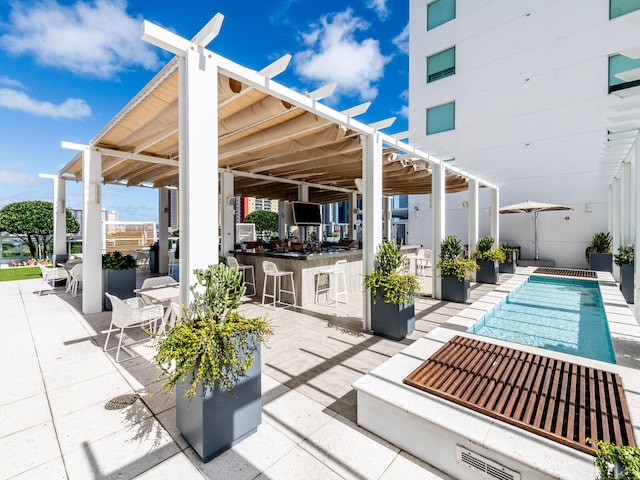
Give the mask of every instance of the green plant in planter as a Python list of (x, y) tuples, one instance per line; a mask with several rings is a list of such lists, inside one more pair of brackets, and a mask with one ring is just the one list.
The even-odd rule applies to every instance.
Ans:
[(461, 258), (462, 248), (460, 239), (454, 235), (449, 235), (441, 242), (441, 253), (437, 265), (440, 270), (442, 277), (455, 277), (461, 281), (469, 278), (478, 268), (476, 261), (472, 259)]
[(516, 250), (516, 249), (511, 246), (510, 246), (508, 242), (500, 242), (499, 246), (500, 250), (504, 253), (505, 257), (505, 261), (499, 262), (502, 263), (511, 264), (513, 259), (512, 252)]
[(601, 480), (640, 480), (640, 449), (635, 447), (627, 446), (619, 446), (607, 441), (599, 441), (591, 439), (586, 440), (591, 444), (597, 446), (596, 456), (593, 462), (599, 470)]
[[(374, 271), (370, 274), (365, 276), (364, 287), (374, 293), (381, 286), (384, 291), (384, 301), (387, 303), (401, 305), (412, 301), (416, 292), (419, 290), (420, 286), (414, 275), (400, 273), (404, 265), (404, 256), (401, 252), (401, 245), (394, 240), (381, 243), (378, 247), (374, 261)], [(373, 298), (375, 303), (376, 298), (374, 294)]]
[(612, 253), (612, 246), (613, 240), (611, 234), (608, 232), (597, 232), (593, 237), (590, 244), (585, 251), (585, 256), (588, 263), (589, 259), (589, 253)]
[(502, 264), (505, 260), (505, 253), (501, 248), (495, 249), (491, 249), (494, 243), (494, 239), (490, 236), (482, 236), (478, 241), (477, 245), (477, 249), (472, 254), (472, 259), (479, 261), (497, 261)]
[(102, 268), (112, 270), (121, 270), (133, 268), (136, 268), (136, 261), (132, 255), (126, 254), (122, 254), (122, 252), (116, 251), (115, 252), (107, 253), (102, 255)]
[(626, 246), (619, 246), (618, 253), (614, 255), (614, 260), (615, 264), (619, 266), (626, 265), (634, 265), (634, 246), (635, 245), (631, 244)]
[(223, 264), (216, 264), (204, 269), (195, 269), (196, 284), (190, 287), (195, 300), (188, 306), (182, 306), (181, 322), (168, 332), (159, 345), (154, 360), (166, 377), (162, 386), (171, 391), (178, 382), (185, 382), (190, 377), (191, 382), (184, 395), (193, 398), (200, 383), (207, 389), (217, 384), (227, 390), (232, 390), (251, 367), (255, 358), (253, 351), (257, 344), (265, 342), (272, 332), (266, 317), (247, 318), (237, 311), (245, 291), (242, 279), (242, 273)]

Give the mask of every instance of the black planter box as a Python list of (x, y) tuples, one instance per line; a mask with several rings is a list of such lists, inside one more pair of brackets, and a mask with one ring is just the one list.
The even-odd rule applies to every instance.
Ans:
[(517, 263), (516, 258), (516, 252), (517, 251), (513, 250), (510, 253), (511, 259), (511, 263), (499, 263), (499, 271), (500, 273), (504, 273), (515, 274), (516, 272)]
[(158, 252), (152, 249), (149, 253), (149, 264), (150, 272), (153, 273), (159, 273), (159, 256)]
[(599, 271), (612, 272), (613, 268), (613, 254), (607, 253), (589, 253), (589, 269), (593, 271)]
[[(129, 269), (115, 270), (107, 269), (103, 270), (103, 285), (104, 291), (123, 299), (134, 297), (136, 295), (133, 291), (136, 287), (136, 268), (131, 268)], [(104, 310), (110, 311), (112, 308), (110, 300), (103, 293), (103, 304)]]
[(470, 299), (470, 281), (468, 278), (461, 281), (454, 277), (444, 277), (441, 279), (442, 295), (442, 300), (464, 303)]
[(499, 266), (498, 261), (481, 260), (477, 261), (479, 268), (476, 272), (476, 282), (481, 283), (494, 284), (498, 283), (499, 277)]
[(217, 385), (203, 393), (203, 385), (199, 386), (195, 396), (190, 399), (184, 397), (184, 393), (189, 388), (190, 378), (184, 384), (180, 381), (176, 386), (176, 419), (178, 429), (205, 463), (211, 460), (256, 431), (261, 422), (261, 362), (260, 345), (258, 344), (255, 351), (254, 366), (246, 372), (248, 376), (241, 379), (232, 392), (222, 389)]
[(626, 301), (630, 304), (634, 304), (634, 287), (635, 289), (634, 280), (634, 265), (626, 264), (620, 265), (620, 273), (621, 277), (620, 286), (621, 291)]
[(371, 328), (374, 334), (394, 340), (402, 340), (412, 333), (415, 327), (415, 311), (414, 302), (402, 305), (384, 303), (384, 292), (382, 288), (378, 288), (376, 292), (375, 303), (373, 297), (371, 297)]

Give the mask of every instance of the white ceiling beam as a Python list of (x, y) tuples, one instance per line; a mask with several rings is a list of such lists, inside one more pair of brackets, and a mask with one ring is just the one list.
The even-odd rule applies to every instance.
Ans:
[(65, 141), (61, 141), (61, 146), (62, 148), (71, 150), (80, 151), (86, 150), (88, 147), (88, 145), (70, 142)]
[(127, 152), (104, 148), (97, 148), (96, 150), (102, 153), (103, 155), (126, 159), (136, 160), (144, 162), (173, 166), (177, 167), (179, 164), (179, 162), (174, 160), (133, 153), (134, 152)]
[(135, 149), (134, 148), (133, 153), (139, 153), (156, 144), (164, 140), (170, 136), (178, 132), (180, 130), (177, 128), (169, 127), (163, 130), (156, 136), (151, 139), (145, 143), (140, 145)]
[(337, 86), (337, 82), (333, 82), (310, 92), (306, 93), (305, 95), (317, 101), (328, 97), (332, 95), (335, 90)]
[(144, 20), (141, 27), (141, 39), (149, 43), (179, 56), (184, 56), (187, 49), (190, 43), (189, 41), (173, 33), (146, 20)]
[(272, 78), (282, 73), (287, 69), (290, 62), (292, 58), (291, 54), (286, 54), (277, 60), (268, 65), (258, 72), (261, 75), (267, 78)]
[(203, 48), (207, 46), (213, 39), (217, 37), (219, 33), (224, 19), (224, 15), (218, 12), (196, 35), (192, 40), (195, 43)]
[(341, 111), (342, 114), (348, 117), (354, 117), (363, 114), (368, 110), (371, 105), (371, 102), (367, 102), (360, 104)]
[[(354, 190), (327, 185), (319, 184), (278, 177), (253, 173), (237, 171), (234, 170), (230, 172), (235, 176), (263, 180), (270, 182), (276, 182), (297, 185), (307, 185), (312, 188), (341, 192), (346, 193), (350, 193)], [(230, 171), (220, 167), (219, 172), (221, 173)]]

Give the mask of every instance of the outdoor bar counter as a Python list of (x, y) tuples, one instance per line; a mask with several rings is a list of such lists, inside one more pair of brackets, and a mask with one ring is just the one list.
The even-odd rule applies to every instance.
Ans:
[[(233, 252), (239, 263), (254, 266), (256, 287), (256, 295), (261, 299), (264, 279), (262, 264), (265, 260), (273, 262), (277, 267), (279, 271), (292, 271), (294, 278), (297, 306), (303, 307), (315, 304), (315, 296), (316, 274), (321, 270), (330, 269), (338, 260), (347, 259), (346, 277), (348, 296), (361, 295), (363, 287), (362, 266), (362, 250), (342, 250), (313, 253), (290, 252), (284, 253), (266, 251), (258, 252), (249, 250), (245, 252), (239, 251)], [(292, 304), (292, 296), (283, 292), (282, 301)], [(289, 278), (284, 277), (282, 280), (284, 289), (290, 290)], [(325, 304), (329, 302), (325, 294), (320, 294), (319, 303)], [(267, 285), (267, 292), (272, 292), (272, 284)], [(267, 298), (266, 303), (273, 299)]]
[[(303, 307), (313, 305), (315, 301), (316, 275), (319, 271), (332, 268), (336, 261), (343, 259), (347, 260), (346, 278), (348, 297), (355, 298), (363, 293), (363, 281), (362, 250), (339, 250), (314, 253), (289, 252), (281, 253), (268, 251), (258, 252), (249, 250), (244, 252), (238, 250), (233, 252), (239, 263), (254, 266), (256, 287), (256, 294), (261, 300), (264, 278), (262, 264), (264, 260), (273, 262), (277, 267), (279, 271), (292, 271), (294, 276), (296, 299), (296, 306)], [(417, 246), (402, 246), (402, 252), (406, 254), (417, 252)], [(330, 303), (325, 292), (319, 296), (319, 303), (324, 304)], [(282, 300), (288, 303), (292, 302), (291, 295), (283, 293)], [(285, 290), (290, 290), (289, 278), (282, 279)], [(272, 292), (272, 285), (267, 285), (267, 291)], [(269, 303), (270, 298), (266, 298), (265, 303)]]

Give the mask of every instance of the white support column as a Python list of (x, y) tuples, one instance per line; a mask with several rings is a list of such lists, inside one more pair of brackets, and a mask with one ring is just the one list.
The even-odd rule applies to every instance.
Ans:
[(468, 203), (468, 249), (470, 254), (476, 250), (479, 233), (479, 205), (478, 182), (474, 179), (470, 179), (468, 183), (468, 192), (469, 198)]
[(235, 241), (235, 204), (234, 177), (231, 171), (226, 171), (221, 174), (221, 183), (222, 221), (221, 226), (222, 242), (221, 255), (226, 257), (233, 250)]
[[(619, 191), (619, 178), (615, 177), (609, 187), (609, 217), (608, 226), (612, 236), (612, 247), (614, 252), (617, 252), (618, 248), (621, 244), (620, 218), (619, 205), (619, 200), (620, 196)], [(620, 275), (619, 268), (614, 262), (613, 271), (614, 278), (618, 281), (620, 281)]]
[(101, 166), (102, 156), (100, 152), (88, 148), (83, 151), (82, 177), (83, 181), (83, 212), (82, 216), (83, 226), (83, 238), (82, 243), (83, 263), (82, 314), (89, 314), (101, 312), (103, 299), (102, 285), (102, 245), (103, 241), (101, 191)]
[(180, 281), (181, 303), (190, 303), (191, 295), (189, 287), (195, 283), (194, 268), (203, 268), (218, 262), (218, 132), (217, 66), (209, 55), (205, 54), (203, 49), (192, 44), (186, 49), (184, 57), (179, 57), (179, 140), (180, 144), (179, 175), (180, 235)]
[[(308, 202), (309, 196), (309, 186), (303, 183), (298, 186), (298, 200), (302, 202)], [(299, 237), (299, 241), (303, 243), (309, 239), (308, 234), (308, 226), (299, 226), (298, 229)]]
[(433, 211), (432, 222), (433, 239), (432, 266), (433, 273), (432, 278), (432, 290), (434, 299), (441, 299), (442, 295), (441, 288), (441, 278), (440, 269), (436, 266), (441, 254), (441, 245), (442, 241), (445, 237), (445, 172), (443, 164), (432, 164), (432, 207)]
[(158, 272), (165, 275), (168, 271), (168, 234), (169, 212), (169, 190), (165, 188), (159, 188), (158, 191), (159, 219), (159, 224), (158, 229), (159, 233), (158, 242), (159, 247), (157, 260), (158, 262)]
[(350, 239), (357, 240), (357, 234), (356, 227), (358, 206), (357, 203), (358, 196), (357, 192), (353, 191), (350, 196), (349, 205), (349, 213), (348, 211)]
[[(637, 135), (634, 147), (634, 155), (633, 155), (635, 166), (635, 177), (633, 181), (634, 190), (637, 191), (640, 186), (640, 168), (638, 168), (640, 160), (640, 139)], [(636, 194), (635, 197), (635, 202), (634, 235), (634, 240), (636, 251), (638, 247), (637, 243), (640, 238), (640, 195)], [(640, 300), (640, 261), (634, 261), (634, 272), (635, 284), (634, 288), (635, 296), (635, 304)], [(634, 311), (636, 320), (640, 320), (640, 308), (635, 307)]]
[(498, 248), (500, 240), (499, 217), (499, 190), (496, 186), (496, 188), (491, 188), (491, 208), (490, 212), (491, 218), (490, 220), (491, 224), (491, 235), (494, 240), (494, 244), (493, 248)]
[(384, 199), (383, 226), (383, 237), (388, 240), (392, 239), (391, 225), (392, 227), (392, 210), (391, 206), (392, 202), (392, 198), (388, 196), (385, 196)]
[[(363, 136), (363, 226), (362, 247), (363, 275), (371, 274), (374, 269), (374, 259), (377, 247), (382, 241), (382, 144), (379, 133), (375, 133)], [(371, 329), (371, 315), (370, 292), (365, 291), (363, 295), (363, 329), (367, 330)]]
[(54, 201), (53, 205), (54, 211), (53, 232), (54, 230), (53, 241), (53, 255), (63, 255), (67, 254), (66, 235), (66, 181), (60, 176), (56, 175), (53, 179), (54, 191)]
[(621, 202), (622, 200), (621, 210), (623, 214), (621, 225), (621, 240), (624, 245), (631, 243), (632, 215), (632, 210), (631, 206), (632, 198), (632, 183), (634, 180), (631, 175), (631, 163), (627, 157), (622, 166), (622, 193)]

